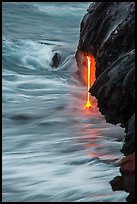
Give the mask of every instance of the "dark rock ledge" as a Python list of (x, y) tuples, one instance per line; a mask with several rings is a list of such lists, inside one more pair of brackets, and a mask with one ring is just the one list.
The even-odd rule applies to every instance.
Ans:
[(121, 175), (114, 178), (110, 183), (113, 190), (124, 190), (130, 194), (127, 198), (127, 202), (135, 202), (135, 2), (93, 2), (89, 7), (81, 23), (80, 32), (80, 39), (76, 53), (76, 57), (78, 69), (78, 73), (84, 82), (84, 74), (86, 67), (86, 55), (94, 56), (96, 63), (96, 80), (89, 91), (91, 95), (97, 97), (99, 110), (105, 117), (107, 122), (114, 124), (121, 124), (121, 127), (125, 129), (125, 137), (123, 146), (121, 150), (125, 157), (122, 160), (120, 166), (120, 171)]

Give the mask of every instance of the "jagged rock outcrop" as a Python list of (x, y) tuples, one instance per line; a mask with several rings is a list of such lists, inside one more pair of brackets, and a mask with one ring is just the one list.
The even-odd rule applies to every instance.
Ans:
[[(78, 73), (84, 82), (84, 71), (86, 68), (86, 55), (90, 55), (94, 57), (96, 62), (96, 80), (90, 89), (89, 92), (98, 99), (98, 104), (99, 110), (105, 117), (107, 122), (114, 124), (121, 124), (121, 127), (125, 128), (125, 139), (124, 144), (121, 150), (127, 158), (127, 163), (130, 163), (125, 167), (129, 170), (124, 174), (121, 165), (121, 177), (117, 177), (113, 184), (113, 189), (123, 189), (130, 193), (127, 200), (132, 202), (134, 200), (135, 194), (133, 182), (134, 178), (134, 171), (130, 172), (131, 164), (129, 158), (135, 151), (135, 2), (94, 2), (89, 7), (81, 23), (80, 32), (80, 38), (76, 54), (76, 58), (78, 67)], [(121, 187), (114, 186), (114, 184), (121, 185)], [(135, 158), (132, 162), (132, 166), (135, 162)]]

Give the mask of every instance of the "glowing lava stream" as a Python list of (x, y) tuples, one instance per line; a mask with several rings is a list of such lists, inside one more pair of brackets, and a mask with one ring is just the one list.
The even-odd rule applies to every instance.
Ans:
[[(88, 92), (90, 88), (90, 59), (87, 55), (88, 65)], [(87, 97), (87, 101), (85, 106), (83, 107), (86, 108), (92, 107), (92, 106), (90, 102), (90, 94), (91, 93), (87, 92), (88, 93)]]

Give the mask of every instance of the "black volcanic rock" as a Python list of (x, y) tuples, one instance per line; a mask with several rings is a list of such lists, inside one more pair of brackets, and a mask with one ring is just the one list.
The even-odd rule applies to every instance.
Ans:
[(129, 192), (129, 196), (127, 198), (127, 202), (134, 202), (135, 200), (135, 152), (127, 156), (121, 160), (121, 164), (120, 171), (122, 176), (117, 176), (111, 181), (110, 182), (110, 183), (112, 187), (113, 191), (117, 191), (124, 190), (127, 192)]
[(78, 50), (86, 52), (92, 52), (96, 60), (96, 78), (113, 62), (121, 55), (135, 48), (135, 17), (134, 19), (135, 11), (135, 6), (134, 2), (95, 2), (91, 4), (88, 10), (89, 11), (84, 17), (81, 23), (80, 34), (80, 39), (79, 41)]
[(57, 68), (60, 62), (61, 57), (59, 53), (55, 53), (53, 57), (52, 58), (52, 65), (50, 66), (55, 67)]
[[(121, 150), (125, 156), (132, 154), (135, 150), (135, 2), (93, 2), (89, 7), (81, 23), (80, 32), (80, 38), (78, 46), (76, 53), (76, 57), (79, 75), (82, 77), (85, 67), (85, 61), (86, 55), (93, 55), (95, 59), (96, 63), (96, 79), (89, 92), (98, 99), (98, 104), (99, 110), (105, 117), (107, 122), (114, 124), (121, 124), (121, 127), (125, 128), (125, 137), (124, 144)], [(114, 186), (114, 189), (124, 189), (127, 184), (123, 183), (121, 178), (117, 178), (116, 182), (117, 184), (126, 185), (119, 187)], [(130, 181), (130, 186), (132, 186), (134, 175), (132, 179), (131, 178), (133, 173), (129, 174), (123, 176), (126, 182)], [(134, 189), (132, 195), (128, 188), (127, 192), (129, 192), (130, 194), (127, 200), (133, 200), (135, 196), (134, 195)], [(130, 165), (127, 167), (130, 168)]]

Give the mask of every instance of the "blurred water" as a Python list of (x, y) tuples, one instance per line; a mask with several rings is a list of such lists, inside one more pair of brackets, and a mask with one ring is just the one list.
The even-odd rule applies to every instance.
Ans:
[[(123, 130), (118, 126), (114, 126), (106, 123), (104, 118), (98, 111), (95, 98), (93, 100), (93, 106), (92, 110), (83, 110), (86, 100), (86, 92), (87, 88), (81, 84), (76, 75), (77, 68), (75, 58), (75, 53), (79, 38), (80, 23), (90, 3), (90, 2), (29, 2), (23, 3), (9, 2), (7, 3), (2, 3), (2, 111), (2, 133), (3, 131), (2, 148), (3, 152), (2, 159), (2, 191), (3, 202), (42, 202), (46, 201), (55, 202), (71, 201), (76, 202), (125, 202), (126, 193), (122, 192), (113, 192), (109, 184), (110, 180), (120, 172), (116, 162), (123, 156), (120, 152), (124, 135)], [(61, 60), (58, 69), (51, 68), (51, 61), (55, 52), (61, 53)]]

